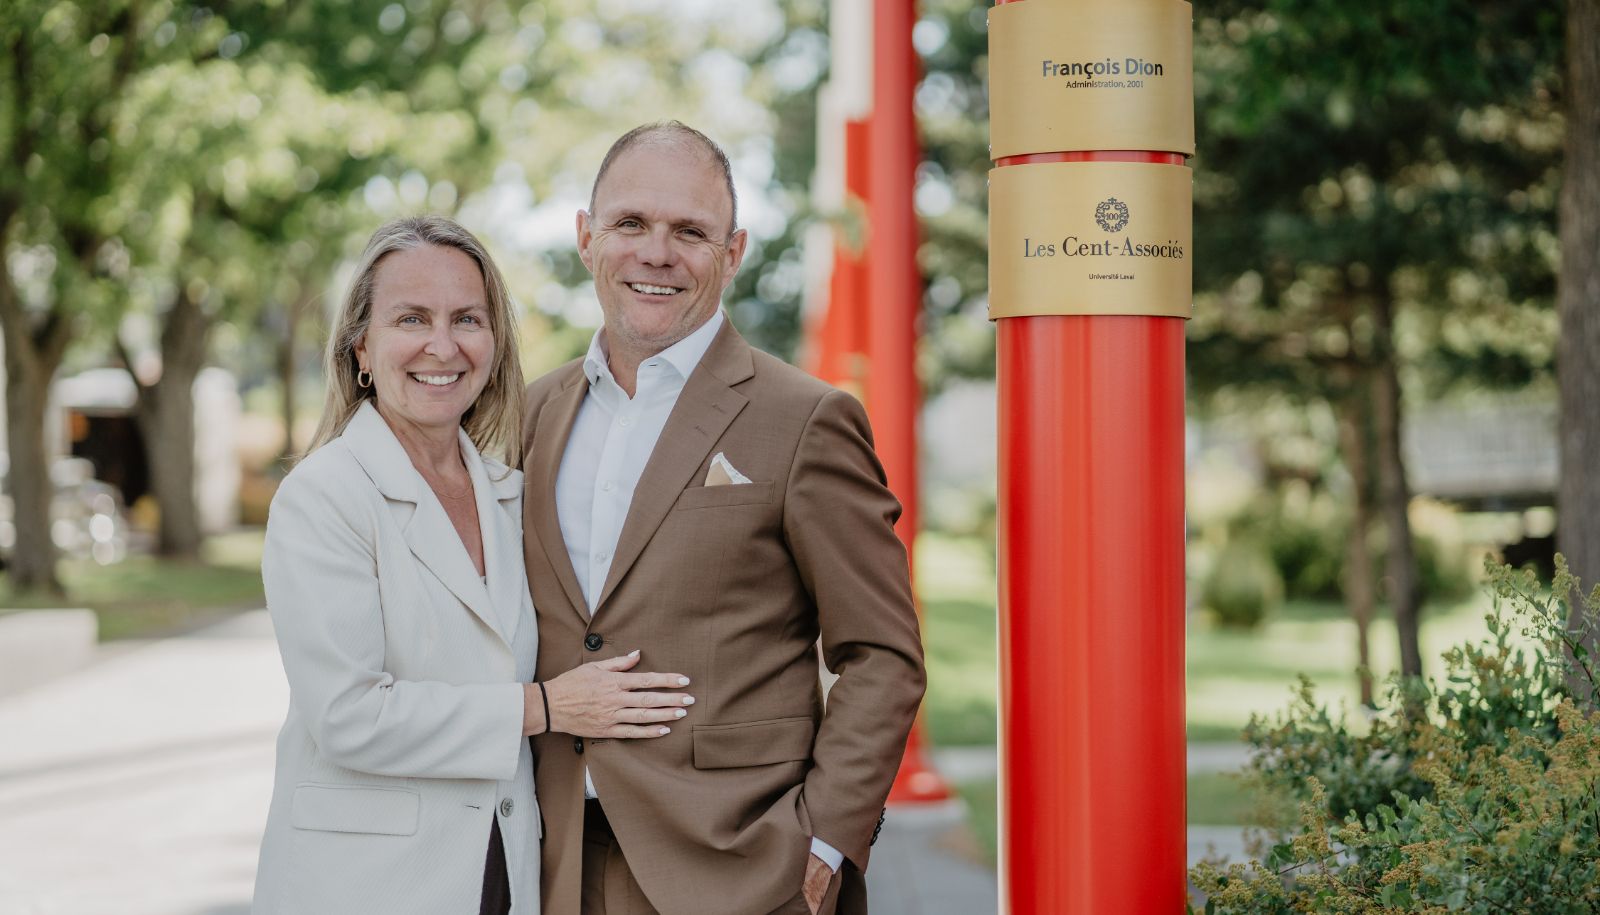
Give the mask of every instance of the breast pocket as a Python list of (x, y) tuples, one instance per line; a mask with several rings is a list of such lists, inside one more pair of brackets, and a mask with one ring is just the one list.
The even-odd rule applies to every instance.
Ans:
[(402, 836), (412, 836), (418, 831), (420, 795), (409, 789), (366, 786), (311, 784), (298, 785), (294, 792), (291, 813), (291, 825), (297, 829), (313, 831)]
[(774, 484), (770, 482), (697, 487), (685, 490), (675, 503), (674, 510), (681, 511), (730, 506), (768, 503), (773, 499)]

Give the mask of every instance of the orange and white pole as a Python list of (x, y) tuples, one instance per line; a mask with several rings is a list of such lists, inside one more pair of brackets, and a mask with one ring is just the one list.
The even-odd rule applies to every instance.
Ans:
[(1184, 320), (1192, 311), (1191, 175), (1184, 158), (1193, 153), (1191, 6), (1182, 0), (1022, 0), (1001, 3), (990, 12), (991, 179), (990, 184), (990, 314), (998, 325), (1002, 911), (1017, 915), (1179, 913), (1185, 899), (1184, 592)]

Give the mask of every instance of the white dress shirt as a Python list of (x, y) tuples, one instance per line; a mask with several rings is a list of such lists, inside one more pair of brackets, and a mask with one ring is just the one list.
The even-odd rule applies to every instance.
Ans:
[[(684, 386), (726, 320), (720, 308), (700, 328), (638, 366), (634, 396), (630, 398), (615, 379), (608, 365), (609, 353), (602, 330), (595, 332), (582, 367), (590, 386), (576, 418), (562, 458), (556, 481), (557, 513), (566, 549), (591, 616), (608, 576), (616, 545), (628, 514), (636, 486)], [(842, 865), (843, 854), (814, 836), (811, 850), (835, 871)], [(599, 797), (586, 769), (585, 776), (586, 797)]]

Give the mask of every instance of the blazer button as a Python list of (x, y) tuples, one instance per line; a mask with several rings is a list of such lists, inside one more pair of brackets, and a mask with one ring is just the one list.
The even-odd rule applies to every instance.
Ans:
[(573, 743), (574, 752), (579, 755), (583, 755), (584, 751), (583, 738), (574, 736)]
[(587, 649), (591, 651), (599, 651), (605, 642), (599, 633), (590, 633), (585, 637), (584, 644)]
[(510, 817), (514, 811), (514, 803), (512, 799), (508, 797), (502, 800), (499, 806), (499, 810), (502, 817)]

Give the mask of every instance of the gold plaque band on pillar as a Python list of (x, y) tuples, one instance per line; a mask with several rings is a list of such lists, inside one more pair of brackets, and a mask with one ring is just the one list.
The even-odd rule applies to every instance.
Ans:
[(1028, 0), (997, 5), (989, 11), (989, 95), (991, 107), (991, 159), (1023, 154), (1108, 149), (1161, 151), (1194, 155), (1192, 6), (1182, 0)]
[(1182, 165), (1107, 162), (1072, 162), (1012, 165), (990, 171), (989, 310), (991, 319), (1035, 315), (1146, 315), (1188, 318), (1192, 313), (1192, 170)]

